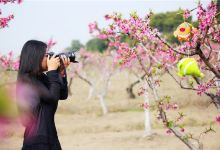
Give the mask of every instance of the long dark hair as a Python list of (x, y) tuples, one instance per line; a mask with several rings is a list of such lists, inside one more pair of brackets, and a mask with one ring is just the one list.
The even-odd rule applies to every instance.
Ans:
[(17, 102), (17, 106), (19, 113), (21, 116), (21, 123), (25, 126), (26, 126), (31, 122), (35, 121), (36, 117), (32, 115), (32, 111), (35, 111), (36, 106), (36, 110), (40, 104), (38, 100), (37, 102), (36, 99), (39, 99), (38, 93), (40, 88), (42, 88), (40, 82), (38, 82), (38, 76), (39, 78), (43, 71), (42, 67), (42, 61), (46, 52), (47, 45), (43, 42), (35, 40), (28, 40), (24, 45), (21, 52), (20, 58), (20, 62), (17, 79), (16, 88), (16, 93), (18, 101)]
[(42, 73), (42, 69), (41, 64), (43, 59), (46, 52), (47, 46), (47, 44), (41, 41), (33, 40), (28, 40), (24, 45), (21, 52), (20, 59), (20, 63), (18, 73), (18, 79), (23, 76), (37, 77), (38, 75)]

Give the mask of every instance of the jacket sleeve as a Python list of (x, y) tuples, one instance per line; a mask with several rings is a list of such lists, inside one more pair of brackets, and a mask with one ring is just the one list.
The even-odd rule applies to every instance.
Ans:
[(61, 83), (60, 96), (60, 100), (64, 100), (67, 99), (68, 95), (68, 86), (67, 77), (65, 76), (66, 77), (62, 77), (60, 76)]
[(46, 102), (54, 102), (59, 100), (60, 99), (60, 95), (61, 85), (62, 84), (59, 78), (59, 75), (57, 71), (55, 70), (51, 70), (46, 73), (48, 78), (48, 88), (42, 86), (42, 88), (38, 88), (38, 91), (39, 89), (41, 99)]

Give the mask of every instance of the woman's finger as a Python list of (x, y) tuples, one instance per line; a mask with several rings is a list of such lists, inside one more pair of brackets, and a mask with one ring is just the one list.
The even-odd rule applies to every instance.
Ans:
[(64, 61), (63, 60), (63, 56), (61, 55), (60, 55), (60, 60)]
[(70, 64), (70, 58), (68, 56), (67, 60), (68, 58), (68, 64)]
[(54, 53), (51, 58), (55, 58), (56, 55)]
[(54, 58), (56, 61), (60, 61), (60, 59), (61, 58), (58, 57)]
[(66, 63), (66, 60), (65, 55), (62, 56), (64, 64)]
[(55, 60), (55, 62), (60, 62), (60, 60)]
[(63, 55), (64, 61), (66, 65), (67, 59), (66, 55)]

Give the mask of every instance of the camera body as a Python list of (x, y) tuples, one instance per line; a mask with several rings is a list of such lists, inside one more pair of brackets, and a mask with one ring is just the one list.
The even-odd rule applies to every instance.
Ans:
[[(71, 52), (66, 52), (60, 53), (55, 55), (55, 57), (59, 57), (59, 59), (61, 55), (64, 55), (71, 60), (69, 61), (73, 63), (77, 63), (79, 62), (74, 59), (76, 59), (76, 55), (74, 54), (78, 51), (69, 51)], [(56, 53), (52, 52), (50, 52), (46, 54), (49, 55), (49, 59), (50, 58)]]

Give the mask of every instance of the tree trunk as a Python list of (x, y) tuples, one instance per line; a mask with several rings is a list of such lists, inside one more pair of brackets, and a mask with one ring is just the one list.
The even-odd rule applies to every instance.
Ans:
[[(127, 92), (129, 96), (129, 98), (134, 99), (135, 99), (136, 96), (135, 95), (133, 91), (134, 86), (139, 83), (140, 83), (140, 82), (139, 78), (138, 80), (129, 85), (126, 89)], [(147, 74), (146, 72), (145, 74), (141, 76), (142, 81)]]
[[(126, 90), (128, 94), (130, 99), (135, 99), (136, 97), (133, 91), (133, 88), (135, 84), (132, 83), (129, 87), (126, 88)], [(139, 83), (139, 82), (138, 81), (138, 83)]]
[(101, 105), (102, 110), (104, 115), (108, 113), (108, 111), (104, 98), (104, 96), (100, 94), (101, 95), (98, 95), (99, 100)]
[(72, 94), (71, 87), (73, 79), (71, 76), (68, 86), (68, 93), (71, 97)]
[[(144, 106), (144, 123), (145, 127), (144, 134), (145, 138), (146, 136), (150, 136), (152, 134), (151, 123), (151, 119), (150, 112), (149, 108), (145, 108)], [(143, 97), (144, 95), (144, 104), (150, 105), (149, 104), (149, 97), (148, 93), (147, 88), (148, 85), (146, 81), (144, 79), (144, 90), (145, 88), (144, 92)]]
[(94, 94), (94, 87), (92, 86), (90, 86), (89, 93), (87, 99), (88, 100), (90, 100)]

